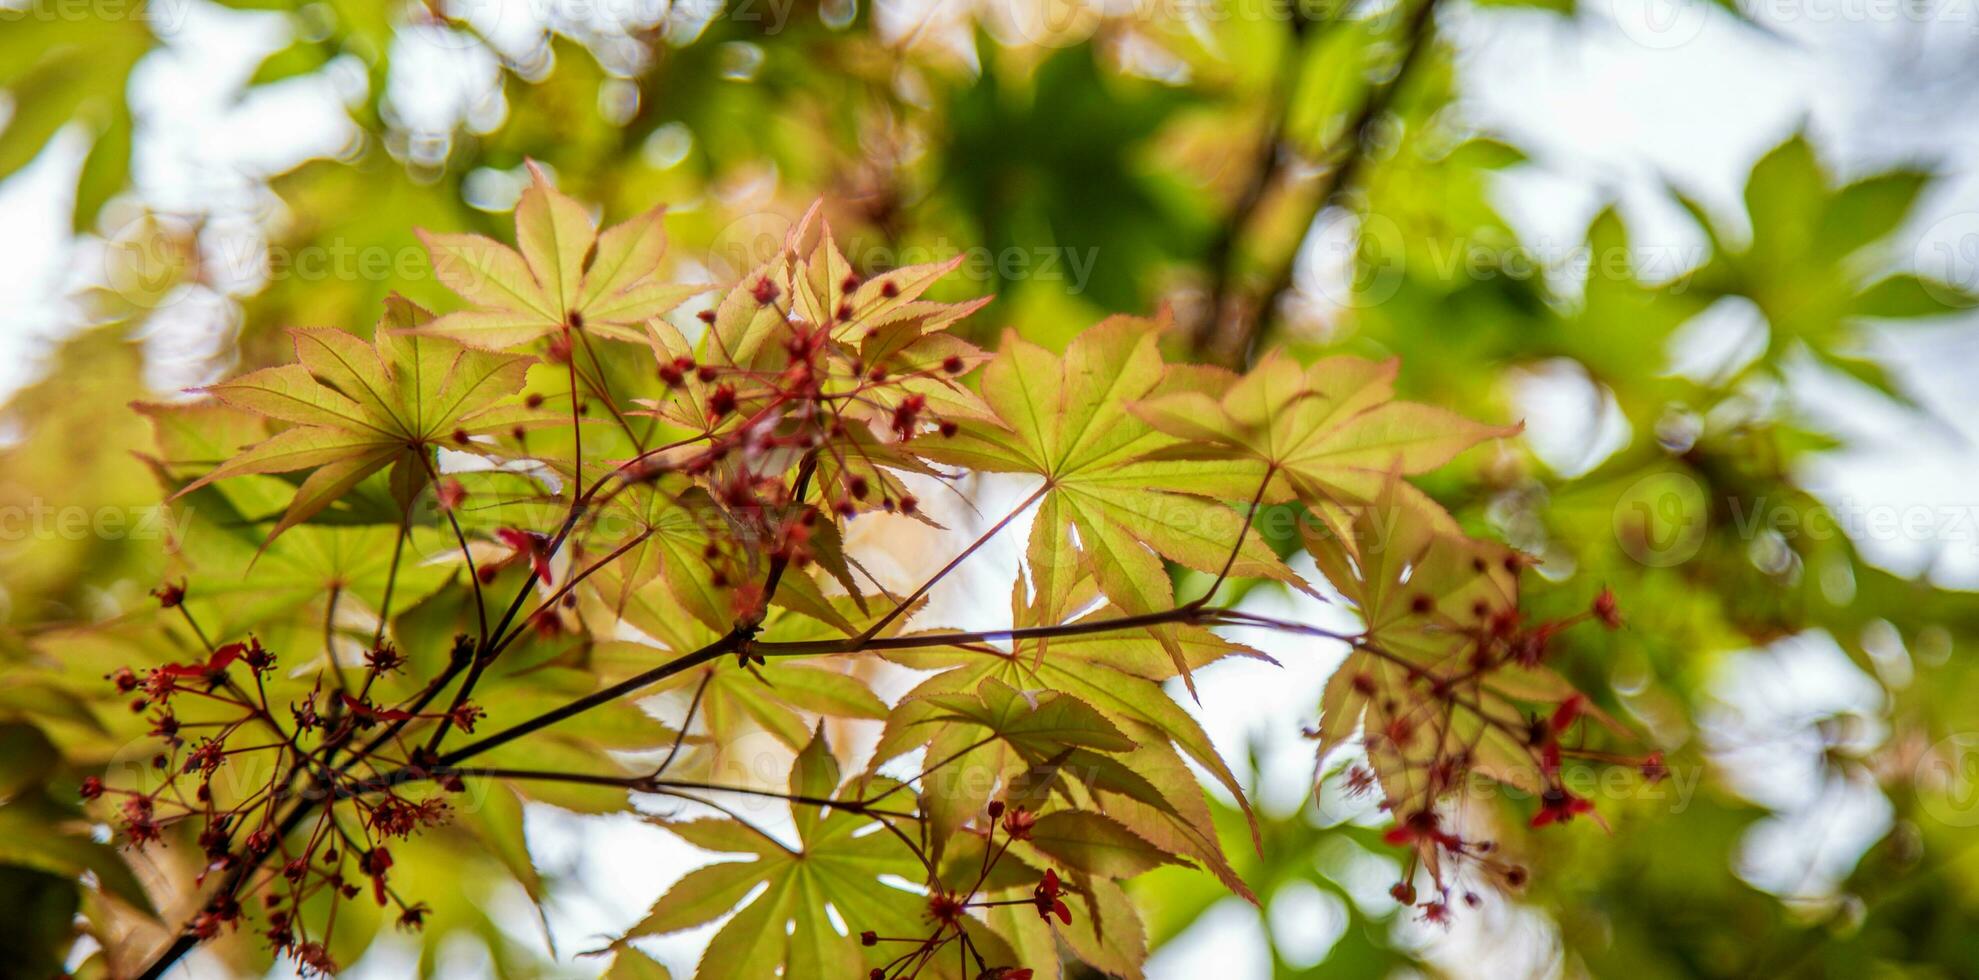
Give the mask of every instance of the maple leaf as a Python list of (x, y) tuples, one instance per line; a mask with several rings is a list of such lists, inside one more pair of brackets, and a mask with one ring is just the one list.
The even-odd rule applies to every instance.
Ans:
[(561, 420), (502, 401), (520, 389), (531, 358), (476, 350), (445, 339), (406, 332), (430, 320), (430, 314), (396, 295), (389, 298), (373, 344), (332, 328), (291, 330), (298, 363), (264, 369), (203, 389), (227, 405), (283, 422), (291, 426), (228, 460), (178, 493), (180, 497), (213, 482), (238, 476), (310, 470), (266, 541), (314, 516), (374, 473), (393, 466), (391, 485), (400, 507), (406, 507), (432, 476), (431, 452), (442, 446), (467, 451), (491, 451), (489, 436), (505, 436), (518, 428)]
[[(1156, 345), (1159, 323), (1116, 316), (1077, 336), (1062, 359), (1009, 333), (982, 375), (982, 395), (1000, 421), (963, 423), (953, 436), (915, 448), (930, 459), (984, 471), (1031, 473), (1045, 478), (1026, 553), (1038, 622), (1059, 622), (1070, 609), (1071, 584), (1090, 573), (1108, 600), (1129, 616), (1172, 609), (1176, 600), (1161, 558), (1204, 572), (1266, 577), (1305, 587), (1226, 501), (1253, 499), (1265, 475), (1264, 466), (1161, 458), (1182, 440), (1160, 431), (1126, 410), (1129, 401), (1197, 390), (1207, 378), (1193, 369), (1165, 370)], [(1173, 624), (1148, 627), (1169, 653), (1192, 694), (1193, 680)]]
[(1392, 472), (1370, 503), (1350, 509), (1347, 529), (1353, 540), (1348, 547), (1328, 546), (1326, 529), (1307, 526), (1305, 533), (1318, 566), (1362, 618), (1365, 638), (1426, 668), (1443, 666), (1497, 616), (1517, 613), (1518, 574), (1525, 560), (1506, 546), (1469, 537), (1437, 503)]
[[(1367, 501), (1380, 491), (1390, 471), (1410, 476), (1433, 470), (1481, 441), (1517, 434), (1523, 426), (1489, 426), (1433, 406), (1393, 399), (1397, 361), (1374, 362), (1351, 356), (1328, 357), (1305, 368), (1277, 349), (1242, 377), (1211, 369), (1200, 369), (1221, 380), (1202, 389), (1155, 394), (1135, 401), (1127, 409), (1153, 427), (1186, 441), (1165, 455), (1191, 459), (1247, 459), (1265, 462), (1272, 476), (1263, 498), (1276, 501), (1295, 497), (1338, 533), (1343, 506)], [(1352, 535), (1340, 534), (1341, 541), (1351, 543)]]
[[(660, 824), (700, 848), (753, 859), (713, 864), (687, 874), (661, 897), (627, 938), (665, 934), (715, 921), (760, 888), (709, 941), (698, 973), (749, 978), (790, 977), (859, 977), (898, 955), (884, 946), (864, 947), (855, 936), (864, 930), (895, 938), (925, 934), (924, 898), (881, 881), (881, 877), (926, 878), (926, 866), (891, 832), (862, 833), (875, 822), (846, 808), (826, 808), (801, 803), (790, 806), (798, 843), (794, 848), (740, 821), (709, 819)], [(815, 800), (838, 796), (841, 773), (820, 728), (799, 754), (788, 781), (790, 795)], [(1008, 946), (977, 919), (965, 915), (960, 922), (985, 955), (1008, 960)], [(855, 935), (842, 937), (830, 920), (832, 908)], [(930, 963), (932, 976), (957, 976), (947, 965)]]
[[(895, 706), (873, 755), (873, 767), (914, 747), (925, 747), (930, 762), (962, 750), (973, 741), (955, 725), (933, 728), (929, 718), (941, 708), (936, 696), (976, 691), (993, 681), (998, 689), (1051, 692), (1097, 714), (1132, 744), (1101, 768), (1062, 767), (1074, 778), (1088, 772), (1104, 778), (1116, 763), (1143, 778), (1130, 787), (1143, 793), (1151, 785), (1159, 800), (1135, 799), (1126, 786), (1097, 781), (1088, 788), (1109, 800), (1105, 811), (1134, 833), (1174, 853), (1195, 859), (1240, 895), (1251, 894), (1225, 857), (1200, 786), (1182, 756), (1205, 768), (1238, 802), (1248, 819), (1251, 813), (1244, 788), (1197, 721), (1162, 689), (1161, 682), (1180, 674), (1163, 645), (1147, 633), (1098, 633), (1053, 639), (1049, 657), (1037, 656), (1038, 640), (1019, 641), (1008, 654), (935, 648), (891, 653), (890, 658), (916, 669), (942, 671), (922, 682)], [(931, 776), (937, 788), (926, 795), (932, 826), (958, 825), (988, 801), (997, 782), (1018, 779), (1028, 764), (1005, 739), (966, 752), (944, 771)], [(1224, 640), (1200, 626), (1178, 628), (1176, 639), (1192, 670), (1232, 655), (1266, 659), (1261, 652)], [(1073, 602), (1084, 605), (1097, 591), (1088, 577), (1074, 589)], [(1117, 608), (1101, 607), (1076, 622), (1095, 622), (1119, 616)], [(1026, 615), (1019, 582), (1012, 600), (1021, 623)]]
[[(1523, 663), (1509, 647), (1518, 641), (1518, 575), (1526, 560), (1505, 546), (1468, 537), (1439, 506), (1392, 472), (1371, 503), (1350, 509), (1353, 559), (1340, 547), (1311, 547), (1321, 568), (1364, 621), (1363, 633), (1323, 691), (1317, 753), (1321, 759), (1359, 733), (1392, 812), (1399, 816), (1424, 812), (1468, 770), (1537, 794), (1545, 790), (1542, 765), (1527, 734), (1527, 705), (1582, 704), (1570, 682), (1540, 663)], [(1425, 860), (1436, 860), (1434, 840), (1420, 848)], [(1449, 710), (1425, 710), (1447, 702)]]
[(482, 235), (417, 232), (427, 247), (438, 279), (472, 305), (472, 309), (450, 313), (429, 324), (428, 332), (487, 349), (506, 349), (568, 328), (635, 343), (644, 342), (638, 326), (669, 311), (708, 286), (662, 282), (656, 273), (667, 246), (660, 207), (598, 233), (583, 205), (553, 188), (541, 168), (530, 160), (531, 181), (516, 206), (516, 238), (519, 252)]

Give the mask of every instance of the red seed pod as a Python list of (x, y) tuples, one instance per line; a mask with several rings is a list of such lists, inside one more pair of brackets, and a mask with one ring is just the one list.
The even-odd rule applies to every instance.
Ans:
[(751, 293), (754, 299), (761, 305), (768, 305), (776, 299), (780, 292), (779, 286), (766, 277), (758, 279), (751, 287)]
[(1638, 768), (1643, 777), (1653, 783), (1668, 777), (1669, 773), (1662, 752), (1652, 752), (1641, 761)]
[(958, 355), (950, 355), (942, 361), (942, 369), (949, 374), (960, 374), (967, 368), (963, 358)]
[(717, 387), (709, 396), (707, 407), (708, 415), (711, 420), (716, 420), (724, 417), (736, 410), (737, 398), (735, 390), (732, 386), (724, 384)]
[(1620, 629), (1624, 622), (1619, 612), (1616, 599), (1611, 589), (1604, 588), (1593, 601), (1591, 613), (1610, 630)]
[(1584, 696), (1575, 694), (1562, 701), (1553, 714), (1550, 720), (1550, 727), (1554, 733), (1566, 732), (1580, 716), (1586, 705)]
[(449, 478), (443, 481), (436, 489), (436, 497), (438, 505), (443, 512), (450, 512), (458, 509), (468, 495), (468, 491), (458, 479)]
[(696, 315), (703, 323), (712, 324), (716, 318), (716, 312), (712, 309), (705, 309), (698, 312)]
[(882, 295), (887, 298), (896, 298), (899, 294), (899, 287), (894, 281), (888, 280), (882, 284), (881, 291)]

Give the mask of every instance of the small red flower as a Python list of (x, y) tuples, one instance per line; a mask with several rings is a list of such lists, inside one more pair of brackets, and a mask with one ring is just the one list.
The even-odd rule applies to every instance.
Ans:
[(1593, 601), (1591, 609), (1592, 615), (1611, 630), (1619, 629), (1623, 624), (1623, 619), (1618, 609), (1617, 602), (1612, 590), (1604, 588)]
[(1569, 822), (1576, 815), (1592, 812), (1593, 804), (1588, 800), (1574, 796), (1563, 789), (1556, 787), (1545, 791), (1541, 798), (1541, 808), (1529, 825), (1535, 829), (1552, 824)]
[(1047, 869), (1043, 879), (1034, 891), (1033, 901), (1041, 918), (1048, 921), (1055, 913), (1063, 923), (1068, 925), (1072, 922), (1069, 908), (1061, 898), (1061, 887), (1059, 879), (1054, 870)]
[(548, 539), (541, 534), (512, 528), (502, 528), (496, 533), (499, 539), (518, 554), (527, 557), (536, 576), (544, 586), (553, 585), (548, 548)]
[(366, 652), (365, 658), (368, 669), (375, 673), (381, 674), (394, 672), (405, 664), (406, 659), (392, 643), (386, 642), (373, 649)]
[(485, 715), (484, 709), (471, 703), (464, 703), (452, 711), (450, 715), (453, 724), (465, 732), (472, 733), (478, 720)]
[(340, 967), (321, 942), (308, 942), (294, 948), (294, 955), (301, 967), (303, 975), (332, 975), (339, 972)]
[(1424, 809), (1415, 811), (1384, 833), (1383, 840), (1388, 844), (1398, 846), (1425, 844), (1440, 846), (1452, 850), (1459, 849), (1462, 843), (1459, 838), (1441, 829), (1438, 815), (1433, 810)]
[(250, 636), (247, 646), (240, 654), (242, 660), (257, 672), (264, 672), (272, 668), (275, 663), (275, 656), (272, 652), (265, 649), (257, 637)]
[(958, 921), (964, 914), (964, 903), (953, 894), (943, 891), (935, 891), (928, 900), (928, 917), (937, 923), (952, 924)]
[(892, 430), (903, 439), (909, 438), (913, 433), (920, 413), (925, 410), (926, 402), (925, 395), (915, 394), (907, 397), (895, 408), (891, 423)]
[(338, 697), (340, 701), (349, 712), (361, 718), (391, 722), (411, 720), (414, 716), (410, 711), (374, 707), (353, 697), (349, 693), (339, 692)]
[(1036, 815), (1022, 806), (1011, 809), (1003, 815), (1001, 826), (1010, 838), (1021, 841), (1030, 839), (1031, 831), (1036, 822)]
[(1658, 782), (1668, 777), (1669, 772), (1661, 752), (1652, 752), (1642, 760), (1638, 767), (1640, 772), (1645, 779), (1653, 783)]
[(733, 386), (726, 384), (720, 384), (710, 393), (707, 400), (707, 414), (710, 421), (718, 420), (735, 411), (738, 403), (737, 393)]
[(1376, 776), (1368, 767), (1356, 765), (1349, 768), (1345, 775), (1345, 784), (1349, 795), (1355, 797), (1365, 796), (1375, 788), (1376, 782)]
[(362, 871), (371, 877), (375, 901), (381, 906), (387, 904), (387, 897), (385, 881), (387, 873), (394, 863), (386, 848), (378, 847), (366, 853), (360, 860), (359, 864)]

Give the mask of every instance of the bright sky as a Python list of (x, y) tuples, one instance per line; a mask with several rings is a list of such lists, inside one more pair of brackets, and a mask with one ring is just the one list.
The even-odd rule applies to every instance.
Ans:
[[(1901, 161), (1933, 161), (1952, 177), (1905, 232), (1918, 265), (1969, 286), (1979, 283), (1979, 128), (1972, 124), (1979, 31), (1972, 0), (1926, 4), (1931, 21), (1892, 15), (1897, 4), (1858, 0), (1757, 4), (1771, 36), (1681, 0), (1589, 0), (1575, 22), (1540, 13), (1459, 11), (1444, 21), (1461, 43), (1470, 117), (1527, 150), (1536, 161), (1502, 183), (1502, 207), (1532, 245), (1571, 247), (1601, 203), (1620, 199), (1637, 241), (1651, 247), (1696, 248), (1697, 235), (1657, 188), (1668, 179), (1735, 220), (1745, 174), (1756, 157), (1806, 121), (1827, 158), (1856, 171)], [(168, 51), (150, 57), (132, 87), (146, 116), (136, 175), (146, 201), (164, 209), (218, 210), (225, 220), (257, 220), (271, 204), (246, 175), (276, 171), (309, 154), (334, 153), (350, 136), (338, 99), (361, 81), (340, 68), (236, 100), (237, 85), (283, 34), (278, 18), (230, 11), (193, 0)], [(1935, 563), (1947, 580), (1979, 582), (1979, 527), (1968, 487), (1979, 486), (1979, 388), (1967, 380), (1979, 363), (1979, 337), (1970, 322), (1891, 333), (1885, 348), (1940, 421), (1926, 426), (1841, 386), (1812, 379), (1795, 386), (1814, 418), (1874, 441), (1812, 468), (1806, 478), (1839, 507), (1907, 506), (1966, 516), (1961, 541), (1949, 525), (1919, 539), (1862, 542), (1879, 561), (1910, 572)], [(0, 186), (0, 350), (0, 393), (33, 378), (38, 354), (66, 321), (64, 294), (90, 273), (91, 250), (67, 235), (67, 212), (81, 141), (64, 137), (31, 167)], [(565, 958), (636, 919), (673, 878), (700, 862), (692, 848), (631, 819), (598, 820), (537, 809), (529, 831), (539, 863), (575, 872), (582, 885), (553, 896), (547, 919)], [(1263, 763), (1258, 802), (1277, 813), (1296, 807), (1309, 787), (1310, 754), (1297, 731), (1310, 720), (1332, 657), (1285, 649), (1285, 638), (1246, 636), (1291, 666), (1282, 671), (1247, 662), (1212, 668), (1202, 675), (1203, 722), (1228, 758), (1256, 746)], [(1808, 781), (1750, 789), (1786, 812), (1755, 835), (1753, 853), (1786, 858), (1823, 876), (1842, 870), (1889, 819), (1874, 787), (1825, 787)], [(1243, 980), (1271, 975), (1258, 913), (1232, 898), (1154, 960), (1153, 977)], [(1751, 677), (1785, 678), (1809, 700), (1856, 698), (1864, 679), (1823, 637), (1735, 660), (1723, 688), (1751, 687)], [(1449, 951), (1491, 949), (1492, 977), (1522, 975), (1511, 962), (1527, 957), (1535, 973), (1550, 970), (1552, 934), (1540, 917), (1495, 905), (1439, 941)], [(168, 317), (153, 345), (155, 385), (197, 384), (211, 367), (184, 355), (213, 343), (205, 316)], [(1318, 960), (1340, 915), (1330, 896), (1293, 890), (1264, 914), (1311, 937), (1298, 955)], [(429, 50), (413, 90), (439, 92), (433, 111), (449, 114), (485, 65), (450, 51)], [(1541, 391), (1529, 422), (1538, 446), (1579, 444), (1585, 396)], [(710, 928), (654, 942), (650, 949), (686, 976)], [(1283, 614), (1325, 618), (1329, 609), (1270, 592), (1255, 600)], [(408, 963), (386, 949), (351, 976), (403, 977)], [(521, 895), (490, 897), (528, 937), (536, 919)], [(1014, 574), (1014, 550), (990, 551), (991, 576)], [(1815, 830), (1829, 843), (1827, 854), (1791, 854)], [(465, 977), (485, 970), (464, 950), (447, 972)], [(1474, 973), (1482, 958), (1441, 958), (1455, 975)]]

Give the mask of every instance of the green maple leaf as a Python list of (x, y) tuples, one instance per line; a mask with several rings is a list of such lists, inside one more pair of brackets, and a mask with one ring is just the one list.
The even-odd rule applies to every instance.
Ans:
[[(980, 726), (932, 725), (932, 715), (949, 711), (938, 698), (982, 689), (1050, 692), (1095, 713), (1129, 742), (1104, 765), (1065, 767), (1074, 779), (1088, 771), (1098, 777), (1087, 788), (1106, 803), (1100, 808), (1140, 837), (1202, 864), (1241, 896), (1251, 894), (1223, 854), (1200, 784), (1182, 756), (1202, 767), (1237, 799), (1248, 819), (1250, 811), (1243, 786), (1196, 720), (1163, 690), (1160, 683), (1181, 674), (1166, 646), (1150, 635), (1115, 632), (1062, 637), (1051, 640), (1049, 656), (1039, 656), (1039, 641), (1021, 641), (1008, 653), (936, 648), (892, 653), (890, 657), (909, 667), (942, 671), (924, 681), (895, 705), (873, 756), (874, 767), (912, 748), (924, 747), (930, 763), (962, 751), (980, 738)], [(953, 765), (931, 775), (940, 788), (928, 793), (931, 827), (958, 826), (989, 801), (997, 785), (1017, 781), (1032, 763), (1007, 738), (963, 752)], [(1183, 626), (1174, 637), (1191, 670), (1230, 656), (1264, 656), (1199, 627)], [(1087, 578), (1074, 588), (1071, 601), (1082, 606), (1095, 598), (1096, 587)], [(1117, 608), (1103, 606), (1081, 621), (1101, 621), (1121, 615)], [(1019, 582), (1012, 600), (1020, 623), (1026, 615)], [(1132, 784), (1113, 778), (1117, 765), (1141, 777)], [(1033, 746), (1033, 756), (1048, 747)]]
[(1798, 133), (1755, 162), (1743, 194), (1752, 230), (1746, 243), (1682, 194), (1676, 195), (1703, 229), (1712, 248), (1711, 260), (1683, 282), (1709, 298), (1730, 293), (1747, 297), (1763, 312), (1771, 341), (1756, 362), (1782, 370), (1790, 366), (1789, 358), (1803, 351), (1908, 406), (1911, 400), (1884, 368), (1866, 355), (1862, 319), (1899, 321), (1952, 315), (1979, 305), (1979, 298), (1961, 284), (1946, 283), (1912, 271), (1891, 272), (1887, 258), (1889, 240), (1909, 219), (1934, 177), (1927, 171), (1899, 168), (1843, 183), (1821, 162), (1807, 136)]
[[(1128, 407), (1155, 428), (1187, 441), (1169, 454), (1194, 459), (1244, 459), (1265, 462), (1272, 473), (1265, 500), (1298, 499), (1338, 533), (1343, 506), (1368, 501), (1380, 491), (1389, 473), (1420, 474), (1444, 465), (1461, 452), (1486, 440), (1516, 434), (1522, 426), (1488, 426), (1430, 405), (1395, 400), (1393, 386), (1398, 364), (1345, 356), (1329, 357), (1304, 368), (1281, 352), (1273, 351), (1243, 377), (1228, 376), (1210, 389), (1155, 394)], [(1351, 545), (1353, 535), (1339, 534), (1340, 540)]]
[[(798, 841), (795, 848), (739, 821), (709, 819), (661, 824), (697, 847), (752, 859), (710, 865), (687, 874), (662, 896), (627, 938), (670, 933), (712, 922), (761, 888), (710, 940), (697, 973), (751, 979), (776, 977), (860, 977), (899, 954), (896, 946), (862, 947), (856, 933), (869, 930), (888, 937), (920, 936), (929, 931), (924, 898), (880, 881), (882, 875), (925, 880), (928, 870), (892, 832), (865, 832), (875, 821), (845, 809), (794, 803), (790, 809)], [(834, 798), (839, 791), (840, 769), (820, 729), (799, 755), (789, 778), (789, 793), (812, 799)], [(977, 919), (968, 918), (969, 936), (993, 962), (1008, 962), (1008, 946)], [(956, 976), (949, 957), (932, 964), (935, 976)], [(853, 934), (845, 937), (833, 926), (828, 909), (834, 910)]]
[[(1352, 509), (1348, 529), (1355, 539), (1350, 549), (1316, 544), (1311, 548), (1321, 568), (1364, 621), (1363, 636), (1329, 680), (1322, 695), (1317, 754), (1323, 758), (1359, 733), (1393, 812), (1404, 814), (1427, 808), (1444, 788), (1426, 770), (1426, 760), (1459, 755), (1470, 760), (1477, 772), (1536, 794), (1542, 790), (1531, 749), (1505, 730), (1523, 725), (1528, 704), (1550, 710), (1575, 694), (1572, 684), (1548, 668), (1507, 661), (1479, 671), (1472, 660), (1498, 617), (1517, 613), (1518, 573), (1525, 560), (1503, 545), (1467, 537), (1442, 508), (1392, 473), (1371, 504)], [(1460, 709), (1445, 713), (1421, 711), (1429, 686), (1446, 683)], [(1502, 724), (1486, 724), (1486, 713)]]
[[(1090, 573), (1105, 596), (1125, 614), (1138, 615), (1172, 609), (1176, 600), (1161, 558), (1213, 574), (1229, 562), (1232, 575), (1267, 577), (1304, 587), (1226, 501), (1252, 499), (1264, 477), (1262, 465), (1163, 458), (1182, 441), (1158, 430), (1126, 409), (1135, 400), (1201, 389), (1207, 377), (1191, 369), (1165, 370), (1156, 345), (1158, 323), (1116, 316), (1079, 335), (1062, 359), (1009, 333), (982, 376), (982, 395), (1001, 423), (965, 423), (954, 436), (916, 446), (917, 452), (934, 460), (986, 471), (1032, 473), (1045, 479), (1027, 550), (1036, 621), (1062, 622), (1075, 580)], [(1193, 682), (1173, 624), (1148, 629), (1164, 645), (1192, 693)]]
[[(1518, 606), (1518, 572), (1523, 562), (1511, 548), (1466, 536), (1447, 511), (1393, 473), (1369, 504), (1352, 508), (1348, 528), (1353, 540), (1347, 547), (1330, 547), (1320, 541), (1309, 542), (1320, 568), (1363, 619), (1365, 639), (1428, 667), (1439, 666), (1460, 652), (1474, 630)], [(1323, 530), (1307, 528), (1309, 539), (1326, 534)]]
[(310, 470), (266, 541), (320, 513), (373, 474), (391, 465), (393, 493), (401, 508), (407, 507), (431, 476), (431, 452), (442, 446), (467, 451), (492, 451), (492, 440), (511, 434), (517, 427), (555, 423), (561, 419), (502, 402), (521, 389), (530, 358), (492, 353), (411, 331), (430, 318), (423, 310), (394, 295), (372, 345), (332, 328), (291, 330), (299, 363), (264, 369), (204, 389), (224, 403), (292, 426), (227, 460), (179, 494), (231, 477)]
[[(655, 690), (694, 690), (704, 683), (700, 712), (710, 730), (728, 737), (755, 725), (795, 750), (803, 747), (812, 735), (808, 715), (876, 720), (886, 718), (888, 708), (859, 678), (831, 667), (779, 657), (768, 663), (743, 669), (728, 658), (673, 676)], [(617, 609), (622, 623), (647, 635), (676, 654), (692, 651), (719, 639), (733, 623), (732, 616), (718, 627), (690, 614), (669, 581), (651, 581), (630, 593), (628, 601)], [(806, 611), (794, 610), (780, 598), (762, 626), (765, 640), (816, 639), (819, 629), (835, 629)], [(612, 657), (626, 661), (629, 673), (651, 666), (661, 654), (652, 647), (628, 642), (604, 645)], [(619, 592), (611, 572), (599, 574), (599, 596), (609, 604)], [(787, 573), (778, 592), (796, 583), (810, 583), (801, 571)], [(849, 598), (836, 601), (849, 606)]]
[(427, 328), (433, 333), (487, 349), (505, 349), (569, 328), (636, 343), (645, 340), (639, 329), (650, 318), (661, 316), (707, 286), (666, 283), (656, 274), (667, 245), (660, 207), (599, 233), (582, 204), (552, 188), (540, 167), (530, 161), (531, 185), (523, 192), (516, 209), (516, 250), (480, 235), (419, 232), (440, 280), (474, 307), (442, 316)]
[[(355, 515), (333, 524), (319, 519), (292, 529), (277, 541), (266, 540), (256, 529), (288, 506), (295, 489), (279, 477), (240, 478), (186, 492), (171, 508), (171, 578), (197, 582), (186, 601), (200, 621), (220, 635), (234, 636), (278, 622), (336, 588), (343, 597), (377, 609), (393, 576), (396, 529)], [(242, 448), (268, 439), (268, 425), (259, 416), (213, 401), (167, 405), (142, 404), (137, 407), (153, 425), (157, 458), (151, 462), (168, 490), (188, 484), (184, 471), (203, 472), (235, 457)], [(405, 560), (397, 569), (393, 593), (402, 608), (409, 608), (442, 586), (455, 573), (447, 566)], [(434, 528), (416, 523), (407, 529), (406, 554), (430, 554), (447, 548)]]

